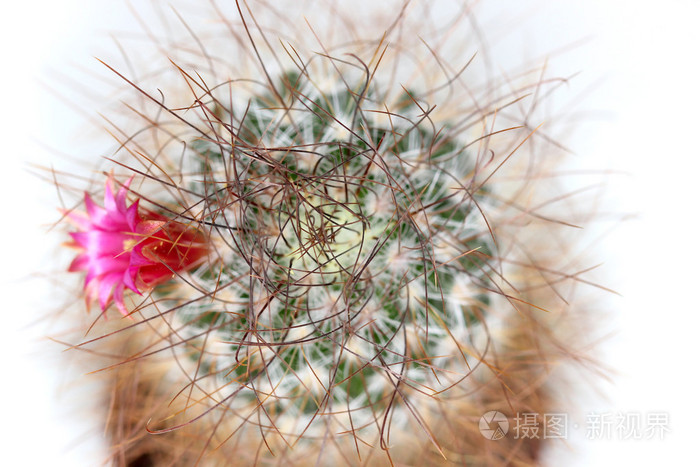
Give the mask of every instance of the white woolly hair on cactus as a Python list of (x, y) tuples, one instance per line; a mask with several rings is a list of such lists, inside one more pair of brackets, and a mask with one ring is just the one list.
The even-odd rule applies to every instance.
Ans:
[[(479, 418), (488, 411), (545, 413), (555, 399), (553, 368), (572, 359), (575, 330), (586, 323), (569, 300), (580, 280), (564, 237), (580, 222), (576, 212), (557, 212), (556, 204), (567, 197), (550, 173), (562, 151), (534, 121), (532, 109), (563, 81), (543, 78), (539, 67), (512, 78), (490, 75), (474, 53), (471, 7), (450, 4), (453, 15), (436, 14), (432, 2), (392, 2), (393, 9), (362, 4), (362, 15), (322, 1), (285, 5), (238, 1), (230, 5), (181, 5), (172, 16), (188, 34), (184, 41), (149, 32), (157, 55), (141, 58), (128, 48), (126, 66), (103, 62), (126, 89), (126, 118), (107, 117), (119, 148), (102, 164), (96, 185), (63, 207), (64, 217), (78, 254), (69, 269), (85, 274), (83, 290), (94, 320), (73, 350), (87, 349), (95, 370), (110, 382), (110, 410), (106, 422), (116, 465), (507, 465), (538, 464), (541, 440), (508, 438), (494, 442), (479, 431)], [(69, 174), (57, 174), (61, 188), (72, 183)], [(315, 17), (301, 20), (311, 7)]]

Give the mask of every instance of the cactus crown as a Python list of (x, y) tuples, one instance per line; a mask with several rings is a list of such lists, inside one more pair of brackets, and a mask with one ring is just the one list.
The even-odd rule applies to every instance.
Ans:
[(216, 131), (192, 139), (188, 145), (191, 176), (184, 186), (201, 201), (195, 203), (221, 257), (221, 263), (199, 274), (196, 295), (174, 305), (180, 323), (179, 334), (196, 369), (196, 384), (207, 384), (206, 393), (224, 396), (228, 407), (263, 407), (270, 424), (290, 433), (308, 432), (312, 419), (340, 414), (340, 424), (355, 431), (382, 418), (393, 405), (406, 402), (411, 391), (434, 396), (462, 380), (478, 360), (468, 354), (461, 342), (482, 319), (481, 309), (488, 306), (489, 272), (493, 267), (492, 242), (478, 204), (487, 201), (485, 188), (478, 184), (476, 161), (450, 129), (433, 125), (427, 105), (408, 91), (391, 107), (371, 80), (344, 77), (323, 90), (306, 74), (286, 73), (273, 89), (255, 96), (237, 110), (213, 99), (207, 109)]

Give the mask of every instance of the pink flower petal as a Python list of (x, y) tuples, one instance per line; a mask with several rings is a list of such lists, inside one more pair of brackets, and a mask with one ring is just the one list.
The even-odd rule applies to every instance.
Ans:
[(123, 281), (124, 285), (137, 294), (141, 295), (141, 293), (138, 289), (135, 283), (135, 278), (139, 268), (131, 268), (131, 267), (124, 271)]
[(101, 230), (93, 230), (85, 232), (74, 232), (70, 234), (76, 243), (87, 250), (90, 257), (115, 257), (123, 253), (125, 242), (131, 240), (131, 236), (120, 233), (100, 231)]
[(141, 221), (138, 211), (138, 206), (139, 200), (137, 200), (126, 210), (126, 220), (130, 231), (134, 232), (136, 231), (136, 227)]
[(110, 176), (105, 183), (104, 205), (104, 209), (109, 212), (118, 212), (116, 203), (112, 189), (112, 180)]
[(130, 315), (124, 304), (123, 294), (124, 290), (124, 285), (120, 283), (116, 285), (113, 295), (115, 304), (122, 315), (126, 316)]
[(100, 306), (103, 311), (105, 310), (112, 299), (112, 294), (115, 287), (119, 283), (121, 278), (121, 274), (117, 273), (112, 273), (101, 277), (99, 281), (98, 290), (98, 298)]
[(118, 190), (116, 202), (116, 206), (118, 211), (123, 214), (127, 212), (126, 202), (126, 198), (128, 193), (128, 189), (133, 179), (133, 176), (126, 181), (122, 187)]
[(92, 280), (90, 281), (86, 281), (85, 288), (85, 298), (87, 304), (91, 303), (94, 299), (99, 285), (99, 281)]
[(108, 214), (106, 210), (96, 205), (87, 192), (85, 194), (84, 201), (89, 219), (90, 219), (93, 224), (99, 224), (101, 219)]
[(71, 211), (61, 210), (61, 213), (66, 216), (69, 220), (81, 229), (86, 230), (90, 228), (92, 224), (90, 218), (84, 214)]
[(83, 253), (77, 256), (71, 263), (68, 269), (68, 271), (72, 272), (76, 272), (87, 268), (89, 263), (89, 256)]

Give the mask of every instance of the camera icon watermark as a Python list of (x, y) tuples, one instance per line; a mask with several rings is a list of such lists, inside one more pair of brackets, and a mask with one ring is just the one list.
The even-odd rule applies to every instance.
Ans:
[(484, 414), (479, 421), (479, 430), (484, 437), (491, 440), (499, 440), (505, 437), (510, 427), (508, 419), (503, 413), (496, 411), (491, 411)]

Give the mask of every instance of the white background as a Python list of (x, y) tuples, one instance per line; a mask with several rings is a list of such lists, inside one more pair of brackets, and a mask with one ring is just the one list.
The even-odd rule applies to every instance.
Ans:
[[(590, 412), (668, 413), (670, 433), (664, 438), (642, 442), (611, 438), (590, 440), (572, 434), (571, 447), (561, 450), (554, 465), (627, 465), (684, 464), (695, 457), (695, 423), (699, 418), (696, 369), (700, 307), (697, 302), (699, 253), (697, 223), (700, 87), (698, 61), (700, 1), (565, 0), (557, 2), (532, 1), (523, 10), (523, 23), (510, 34), (503, 33), (494, 59), (507, 61), (534, 57), (586, 38), (586, 42), (557, 57), (555, 66), (565, 74), (582, 71), (577, 80), (585, 108), (594, 110), (568, 143), (589, 166), (626, 171), (609, 179), (608, 193), (615, 199), (605, 210), (639, 214), (600, 240), (593, 254), (605, 260), (604, 268), (614, 289), (623, 297), (609, 297), (603, 328), (617, 331), (602, 345), (604, 364), (616, 370), (612, 383), (598, 384), (608, 399), (591, 404)], [(57, 219), (51, 186), (30, 173), (30, 163), (48, 165), (57, 158), (45, 145), (67, 150), (80, 135), (81, 117), (64, 106), (39, 83), (50, 84), (55, 71), (77, 65), (97, 68), (95, 43), (108, 43), (104, 31), (119, 29), (127, 17), (122, 4), (115, 15), (105, 9), (109, 2), (34, 0), (5, 6), (0, 25), (0, 142), (0, 206), (5, 217), (0, 228), (3, 333), (0, 348), (2, 358), (0, 463), (4, 465), (99, 465), (104, 459), (98, 425), (82, 422), (58, 390), (69, 383), (57, 359), (49, 356), (59, 348), (38, 344), (45, 328), (41, 322), (52, 298), (25, 279), (36, 270), (60, 270), (62, 266), (47, 248), (48, 224)], [(495, 0), (486, 8), (511, 12), (520, 2)]]

